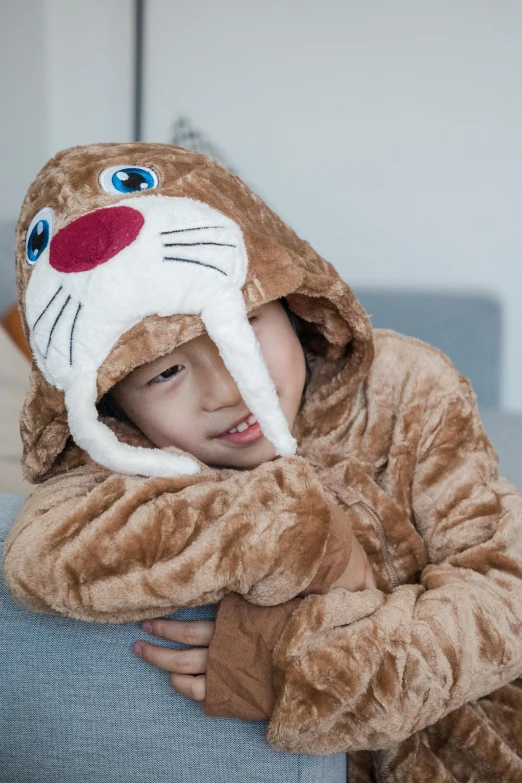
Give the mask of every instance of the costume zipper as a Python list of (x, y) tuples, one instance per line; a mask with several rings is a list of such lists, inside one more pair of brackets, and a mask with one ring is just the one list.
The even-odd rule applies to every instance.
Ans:
[(380, 542), (389, 579), (393, 587), (394, 588), (398, 587), (399, 583), (398, 575), (396, 570), (389, 550), (385, 532), (380, 520), (373, 510), (362, 501), (359, 501), (354, 504), (355, 507), (359, 507), (363, 513), (371, 522), (379, 537)]

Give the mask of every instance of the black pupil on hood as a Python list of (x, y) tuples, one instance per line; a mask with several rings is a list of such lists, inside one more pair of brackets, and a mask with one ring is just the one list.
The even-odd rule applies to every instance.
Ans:
[(147, 180), (145, 178), (142, 174), (135, 172), (130, 172), (127, 179), (125, 179), (123, 183), (126, 188), (130, 190), (139, 190), (146, 189), (141, 187), (143, 183), (148, 186)]
[(33, 231), (30, 238), (30, 244), (31, 250), (36, 257), (45, 243), (45, 232), (43, 229), (39, 234), (38, 231)]

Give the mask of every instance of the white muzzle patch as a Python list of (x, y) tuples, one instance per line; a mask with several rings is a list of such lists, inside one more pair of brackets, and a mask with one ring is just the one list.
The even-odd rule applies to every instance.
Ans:
[(143, 225), (135, 239), (107, 260), (86, 271), (59, 272), (50, 263), (51, 244), (37, 261), (27, 288), (25, 305), (30, 331), (30, 343), (37, 365), (49, 383), (64, 391), (71, 434), (77, 444), (88, 452), (95, 461), (117, 472), (150, 476), (175, 476), (199, 473), (199, 465), (194, 459), (169, 453), (163, 450), (133, 447), (120, 442), (111, 430), (97, 420), (96, 402), (98, 370), (120, 337), (149, 315), (199, 314), (234, 380), (248, 408), (256, 417), (264, 434), (281, 457), (295, 453), (296, 443), (290, 432), (256, 336), (248, 321), (242, 290), (246, 277), (248, 260), (242, 233), (237, 223), (206, 204), (189, 198), (148, 195), (124, 199), (113, 207), (132, 208), (143, 216)]

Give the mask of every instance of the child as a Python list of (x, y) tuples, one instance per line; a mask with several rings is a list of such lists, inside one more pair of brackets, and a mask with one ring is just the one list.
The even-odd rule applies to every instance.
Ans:
[[(497, 471), (497, 455), (483, 432), (471, 387), (439, 350), (385, 329), (375, 331), (352, 292), (335, 271), (238, 180), (205, 156), (164, 145), (135, 144), (82, 147), (62, 152), (42, 170), (25, 199), (18, 228), (17, 269), (20, 307), (34, 356), (31, 387), (21, 416), (25, 476), (40, 484), (27, 501), (5, 546), (4, 573), (13, 596), (30, 608), (94, 621), (115, 622), (153, 618), (179, 607), (221, 601), (209, 658), (206, 713), (247, 718), (271, 717), (267, 737), (273, 747), (293, 753), (351, 753), (350, 780), (522, 780), (521, 697), (516, 679), (522, 673), (522, 497)], [(274, 654), (252, 659), (262, 674), (244, 665), (229, 678), (227, 667), (236, 654), (248, 662), (253, 644)], [(273, 662), (274, 708), (256, 702), (259, 691), (271, 694)], [(286, 320), (285, 306), (299, 319), (299, 341)], [(352, 548), (365, 576), (356, 583)], [(364, 573), (367, 556), (376, 582)]]

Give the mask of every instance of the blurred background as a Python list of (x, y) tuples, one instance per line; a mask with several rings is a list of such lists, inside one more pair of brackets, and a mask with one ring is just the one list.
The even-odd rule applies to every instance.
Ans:
[(27, 385), (29, 365), (17, 334), (12, 232), (25, 191), (41, 166), (59, 149), (77, 144), (141, 139), (181, 144), (210, 154), (243, 178), (284, 219), (334, 265), (357, 294), (377, 327), (388, 327), (427, 340), (446, 352), (475, 388), (487, 431), (499, 453), (502, 472), (522, 488), (522, 101), (522, 4), (516, 0), (406, 0), (358, 2), (354, 0), (263, 0), (0, 0), (1, 121), (0, 150), (4, 187), (0, 191), (0, 389), (0, 490), (25, 493), (31, 489), (21, 479), (18, 416)]

